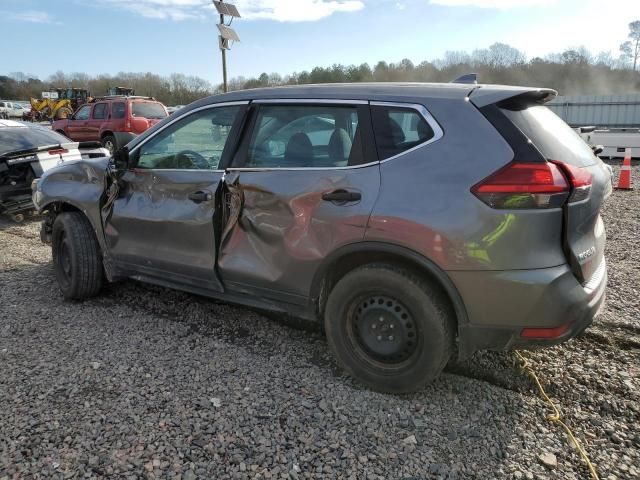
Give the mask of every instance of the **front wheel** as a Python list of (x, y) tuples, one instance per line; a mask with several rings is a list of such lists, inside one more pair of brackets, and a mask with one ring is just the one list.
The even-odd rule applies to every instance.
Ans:
[(374, 390), (391, 393), (405, 393), (419, 390), (439, 375), (453, 352), (454, 316), (441, 292), (427, 281), (403, 269), (384, 264), (376, 264), (360, 267), (346, 274), (335, 286), (330, 293), (325, 310), (325, 328), (329, 344), (338, 361), (349, 374)]
[(110, 155), (113, 155), (116, 149), (116, 140), (114, 136), (110, 135), (105, 135), (101, 142), (103, 147), (107, 149), (109, 151)]
[(86, 217), (81, 212), (63, 212), (58, 215), (54, 222), (52, 232), (52, 253), (55, 272), (59, 287), (64, 297), (68, 299), (85, 299), (96, 295), (102, 287), (102, 262), (98, 244), (92, 226)]

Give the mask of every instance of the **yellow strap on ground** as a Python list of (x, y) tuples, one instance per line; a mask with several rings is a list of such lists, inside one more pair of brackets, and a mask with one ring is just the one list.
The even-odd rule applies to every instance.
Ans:
[(519, 360), (521, 369), (529, 375), (536, 385), (542, 398), (551, 406), (552, 413), (547, 414), (546, 418), (551, 422), (556, 423), (563, 427), (570, 439), (576, 449), (582, 457), (590, 472), (592, 480), (599, 480), (599, 477), (587, 453), (573, 433), (569, 426), (561, 420), (561, 416), (559, 410), (547, 394), (544, 389), (538, 377), (529, 363), (529, 362), (519, 351), (515, 351), (515, 354)]

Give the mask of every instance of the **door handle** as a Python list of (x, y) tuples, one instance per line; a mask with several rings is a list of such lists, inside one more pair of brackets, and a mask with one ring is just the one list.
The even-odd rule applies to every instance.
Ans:
[(361, 200), (361, 193), (354, 191), (348, 191), (343, 189), (339, 189), (331, 192), (327, 192), (322, 194), (322, 199), (326, 201), (341, 203), (353, 202)]
[(209, 201), (212, 199), (212, 195), (210, 192), (204, 191), (196, 191), (198, 192), (193, 192), (188, 195), (188, 198), (192, 201), (196, 203), (200, 203), (202, 202)]

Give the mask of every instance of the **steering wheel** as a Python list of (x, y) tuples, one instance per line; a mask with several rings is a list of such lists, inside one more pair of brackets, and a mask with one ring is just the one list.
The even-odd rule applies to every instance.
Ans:
[(176, 162), (180, 164), (180, 158), (183, 157), (189, 162), (189, 166), (198, 169), (210, 169), (209, 163), (204, 156), (197, 152), (192, 150), (183, 150), (175, 154)]

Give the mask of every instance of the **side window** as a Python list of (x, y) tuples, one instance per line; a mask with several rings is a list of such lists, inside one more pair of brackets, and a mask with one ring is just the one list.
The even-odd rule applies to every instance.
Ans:
[(151, 169), (202, 169), (213, 170), (217, 169), (229, 136), (242, 106), (227, 106), (207, 109), (189, 115), (163, 130), (142, 145), (139, 149), (137, 167)]
[(434, 137), (434, 131), (422, 115), (416, 109), (391, 106), (372, 106), (371, 110), (376, 143), (380, 160), (386, 159), (399, 154), (429, 140)]
[(75, 120), (87, 120), (89, 117), (91, 109), (91, 105), (84, 105), (86, 106), (82, 106), (79, 110), (78, 109), (74, 117)]
[(93, 113), (92, 115), (93, 119), (105, 119), (107, 115), (107, 104), (105, 103), (99, 103), (94, 106)]
[(115, 119), (121, 119), (125, 118), (125, 103), (121, 102), (116, 102), (112, 103), (112, 118)]
[(358, 115), (357, 108), (348, 106), (324, 106), (308, 105), (300, 106), (271, 105), (260, 107), (251, 138), (244, 166), (262, 168), (338, 167), (362, 163), (362, 146), (360, 138)]

